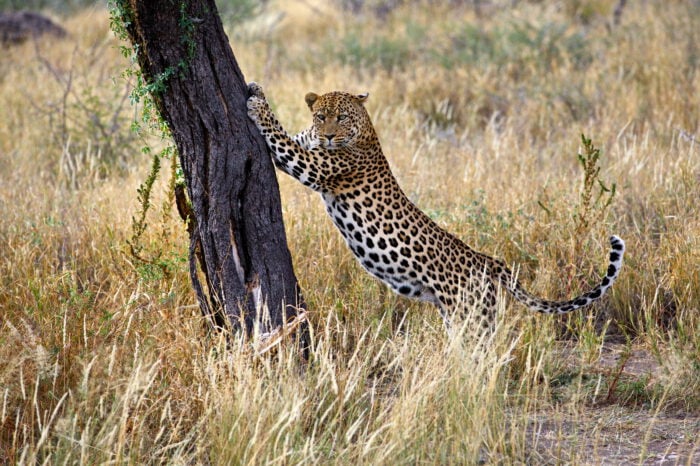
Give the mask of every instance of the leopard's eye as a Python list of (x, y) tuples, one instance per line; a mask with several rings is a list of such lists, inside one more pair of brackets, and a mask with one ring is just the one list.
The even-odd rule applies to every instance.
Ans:
[(325, 121), (325, 115), (321, 114), (317, 114), (316, 116), (318, 120), (322, 122)]
[(337, 121), (340, 121), (338, 122), (345, 120), (347, 117), (347, 115), (345, 114), (340, 114), (339, 116), (338, 114)]

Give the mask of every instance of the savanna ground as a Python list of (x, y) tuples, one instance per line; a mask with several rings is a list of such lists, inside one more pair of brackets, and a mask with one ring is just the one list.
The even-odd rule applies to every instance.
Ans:
[[(434, 219), (478, 249), (519, 265), (520, 278), (532, 292), (552, 298), (567, 298), (593, 285), (604, 271), (608, 234), (620, 234), (629, 246), (625, 266), (610, 295), (589, 310), (561, 318), (529, 314), (515, 302), (504, 301), (496, 334), (478, 346), (474, 334), (448, 340), (436, 309), (396, 298), (360, 269), (325, 215), (320, 198), (283, 174), (280, 180), (290, 250), (310, 309), (314, 344), (307, 364), (291, 343), (261, 357), (207, 335), (188, 280), (186, 231), (166, 196), (172, 169), (166, 156), (152, 194), (146, 232), (136, 240), (131, 225), (140, 208), (136, 193), (163, 142), (143, 121), (134, 132), (131, 121), (142, 120), (142, 105), (129, 103), (134, 78), (122, 77), (130, 62), (122, 57), (104, 6), (80, 8), (79, 2), (40, 4), (70, 32), (68, 38), (33, 41), (0, 52), (0, 463), (409, 464), (700, 464), (700, 2), (629, 1), (615, 25), (613, 0), (451, 2), (405, 1), (331, 2), (289, 0), (241, 10), (222, 3), (233, 49), (247, 79), (259, 81), (290, 132), (310, 124), (303, 94), (339, 89), (370, 93), (368, 106), (396, 175), (409, 196)], [(582, 132), (602, 151), (597, 162), (581, 146)], [(577, 154), (590, 163), (586, 172)]]

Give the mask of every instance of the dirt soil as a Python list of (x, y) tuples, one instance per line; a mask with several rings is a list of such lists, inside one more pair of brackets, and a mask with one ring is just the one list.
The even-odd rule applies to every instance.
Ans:
[[(626, 405), (613, 397), (609, 400), (604, 392), (601, 401), (592, 403), (577, 403), (577, 412), (568, 412), (564, 409), (553, 412), (542, 411), (533, 417), (528, 428), (528, 443), (531, 449), (531, 464), (632, 465), (700, 465), (700, 413), (671, 408), (659, 411), (649, 406)], [(599, 360), (587, 367), (593, 375), (606, 374), (610, 378), (619, 372), (621, 379), (642, 381), (648, 385), (659, 379), (663, 368), (649, 351), (641, 348), (626, 349), (624, 345), (609, 344), (605, 346)], [(567, 358), (567, 367), (580, 367), (581, 362), (569, 348), (562, 350)]]
[(649, 412), (618, 406), (586, 408), (577, 414), (543, 413), (533, 419), (528, 430), (532, 464), (628, 465), (644, 464), (653, 465), (700, 465), (700, 416), (655, 414)]

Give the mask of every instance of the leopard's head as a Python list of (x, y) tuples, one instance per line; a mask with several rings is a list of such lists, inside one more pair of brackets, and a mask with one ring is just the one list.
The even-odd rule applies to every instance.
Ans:
[(335, 91), (320, 96), (314, 93), (309, 93), (305, 96), (305, 100), (313, 115), (313, 124), (322, 146), (328, 149), (353, 146), (359, 142), (366, 141), (375, 135), (369, 115), (364, 107), (364, 103), (368, 97), (367, 93), (357, 94)]

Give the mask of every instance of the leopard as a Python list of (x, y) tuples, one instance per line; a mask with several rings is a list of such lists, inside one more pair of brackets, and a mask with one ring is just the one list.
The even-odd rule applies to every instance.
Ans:
[(305, 101), (312, 114), (312, 125), (292, 137), (287, 133), (272, 111), (261, 86), (253, 81), (248, 86), (247, 112), (266, 142), (275, 166), (321, 196), (328, 214), (352, 253), (363, 268), (400, 296), (431, 303), (437, 307), (447, 328), (451, 328), (454, 316), (470, 316), (471, 322), (488, 329), (494, 327), (500, 290), (504, 289), (518, 301), (531, 310), (546, 314), (566, 314), (589, 305), (602, 298), (617, 279), (621, 269), (625, 248), (625, 242), (616, 234), (609, 237), (610, 246), (607, 270), (596, 286), (573, 299), (558, 301), (539, 298), (527, 291), (504, 261), (475, 250), (459, 238), (441, 227), (409, 199), (393, 174), (365, 105), (369, 95), (335, 90), (321, 95), (311, 92), (305, 94)]

